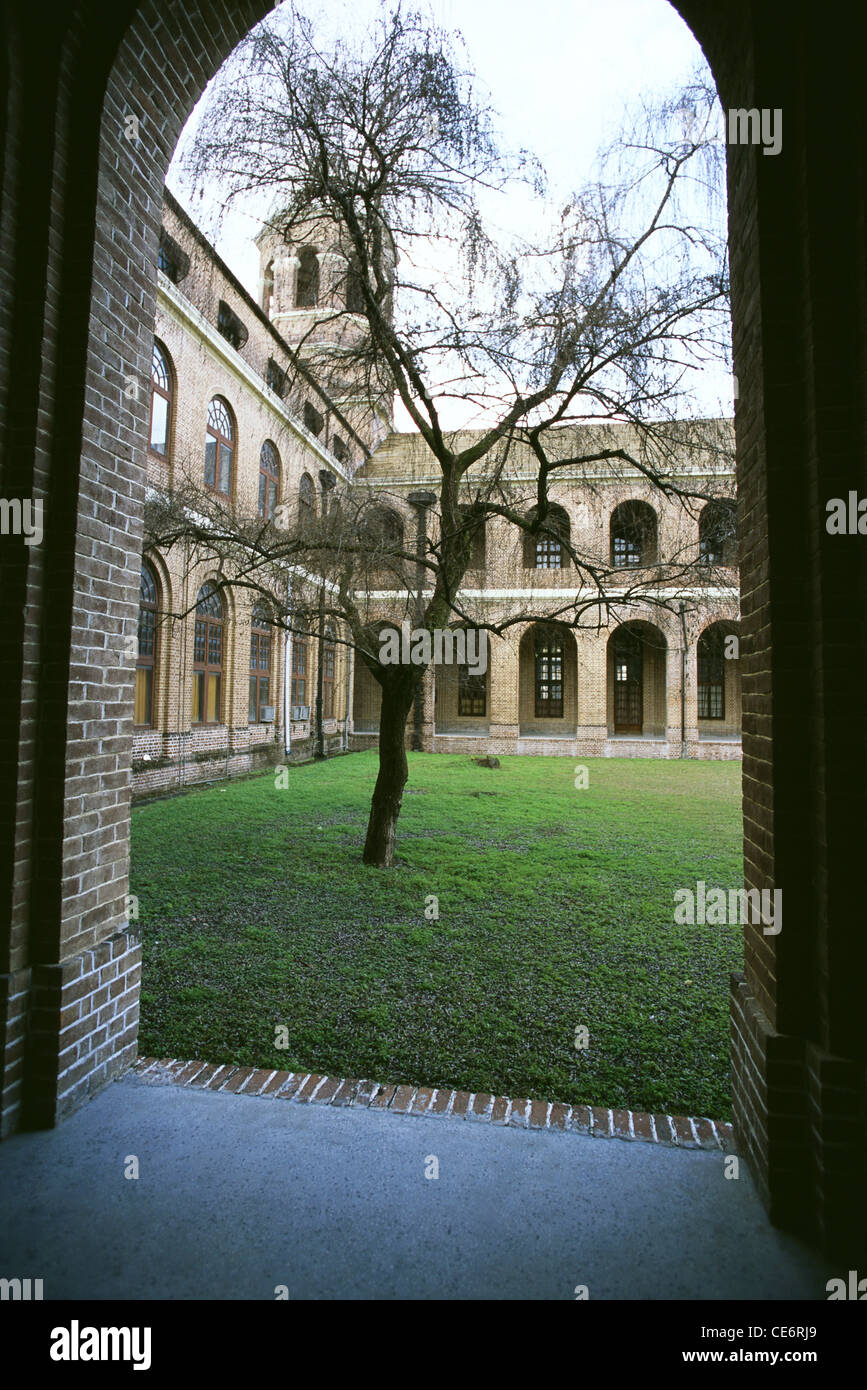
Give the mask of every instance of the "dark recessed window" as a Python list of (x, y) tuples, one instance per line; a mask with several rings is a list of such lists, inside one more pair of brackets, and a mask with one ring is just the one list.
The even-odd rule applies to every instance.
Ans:
[(161, 231), (158, 255), (158, 268), (174, 283), (178, 283), (185, 278), (189, 270), (189, 257), (163, 227)]
[(273, 358), (269, 358), (267, 368), (267, 373), (266, 378), (268, 387), (273, 391), (282, 399), (285, 393), (286, 381), (286, 373)]
[(266, 439), (260, 452), (259, 490), (258, 505), (259, 515), (265, 520), (273, 520), (279, 491), (280, 469), (279, 457), (275, 446), (272, 441)]
[(334, 456), (340, 463), (345, 463), (349, 456), (349, 450), (343, 438), (339, 435), (332, 436), (331, 449)]
[(486, 527), (484, 518), (474, 517), (467, 506), (462, 506), (458, 509), (462, 524), (466, 527), (471, 540), (471, 546), (468, 563), (468, 569), (484, 569), (486, 564)]
[(322, 432), (324, 425), (324, 416), (309, 401), (305, 401), (303, 411), (303, 421), (306, 428), (314, 435), (318, 437)]
[(274, 263), (272, 259), (264, 269), (261, 307), (268, 317), (271, 318), (273, 314), (274, 274)]
[(484, 716), (486, 712), (486, 674), (475, 674), (471, 673), (468, 666), (463, 665), (458, 667), (458, 715), (463, 716)]
[(172, 390), (172, 372), (167, 352), (156, 340), (153, 345), (151, 384), (149, 439), (150, 451), (166, 459), (168, 454), (171, 420)]
[(314, 248), (308, 247), (302, 247), (298, 254), (299, 263), (297, 273), (295, 307), (317, 307), (319, 294), (319, 263), (317, 254)]
[(219, 303), (217, 325), (218, 331), (236, 350), (240, 350), (246, 344), (248, 337), (248, 331), (246, 327), (226, 302), (221, 300)]
[(657, 560), (657, 520), (655, 511), (646, 503), (636, 500), (631, 500), (618, 505), (612, 513), (610, 527), (611, 563), (614, 568), (640, 568), (655, 564)]
[(323, 680), (322, 684), (323, 698), (323, 717), (328, 719), (335, 718), (335, 687), (336, 653), (335, 636), (333, 627), (329, 624), (325, 627), (322, 661), (323, 659)]
[(315, 488), (311, 477), (306, 473), (302, 475), (299, 487), (299, 523), (302, 530), (311, 524), (315, 516)]
[(698, 714), (699, 719), (722, 720), (725, 716), (725, 684), (724, 637), (720, 629), (714, 628), (701, 634), (697, 646)]
[(364, 313), (364, 300), (361, 275), (357, 265), (350, 264), (347, 274), (347, 283), (346, 306), (349, 313)]
[(710, 566), (731, 567), (737, 564), (736, 504), (730, 501), (712, 501), (706, 505), (701, 514), (699, 522), (700, 554), (700, 563)]
[(224, 620), (222, 596), (211, 583), (206, 583), (199, 591), (197, 598), (194, 645), (191, 723), (216, 724), (221, 721)]

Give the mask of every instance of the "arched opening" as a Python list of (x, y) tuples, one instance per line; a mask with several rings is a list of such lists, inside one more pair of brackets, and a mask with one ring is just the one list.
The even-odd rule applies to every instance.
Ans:
[(261, 306), (268, 318), (273, 318), (274, 306), (273, 302), (274, 290), (274, 262), (272, 258), (266, 265), (263, 272), (263, 280)]
[(666, 639), (660, 630), (648, 622), (637, 620), (621, 624), (611, 635), (608, 642), (608, 722), (609, 736), (665, 738), (667, 718)]
[(304, 473), (301, 478), (299, 486), (298, 502), (299, 512), (299, 526), (302, 531), (312, 525), (316, 515), (316, 495), (314, 483), (309, 474)]
[(260, 454), (258, 504), (259, 516), (266, 521), (274, 519), (279, 499), (280, 487), (280, 462), (279, 455), (273, 441), (267, 440), (263, 443)]
[(700, 563), (709, 567), (735, 567), (737, 563), (737, 504), (728, 500), (714, 500), (705, 505), (699, 517), (699, 553)]
[[(569, 568), (570, 560), (566, 547), (570, 540), (570, 518), (565, 508), (553, 502), (549, 508), (543, 526), (539, 533), (525, 532), (523, 542), (524, 568), (529, 569), (560, 570)], [(535, 514), (535, 508), (528, 519), (532, 520)]]
[[(742, 539), (744, 622), (751, 644), (744, 671), (747, 882), (756, 887), (781, 881), (792, 905), (791, 928), (775, 940), (754, 931), (746, 978), (733, 1006), (746, 1040), (735, 1061), (742, 1129), (776, 1220), (828, 1231), (845, 1229), (848, 1210), (821, 1126), (792, 1123), (769, 1159), (769, 1114), (783, 1089), (749, 1039), (770, 1037), (792, 1057), (797, 1099), (806, 1097), (807, 1048), (815, 1077), (831, 1055), (864, 1073), (859, 1014), (864, 978), (863, 944), (839, 904), (857, 898), (857, 857), (851, 849), (852, 819), (838, 809), (859, 804), (865, 757), (849, 735), (852, 671), (863, 667), (863, 631), (857, 623), (829, 633), (827, 613), (863, 589), (864, 552), (829, 542), (812, 499), (836, 496), (860, 453), (863, 356), (850, 349), (863, 335), (862, 251), (852, 233), (861, 205), (859, 48), (838, 42), (847, 24), (843, 6), (792, 8), (769, 36), (763, 14), (741, 5), (730, 24), (718, 6), (675, 0), (710, 54), (726, 106), (759, 107), (763, 93), (778, 91), (803, 137), (797, 161), (756, 158), (756, 148), (729, 149), (740, 487), (751, 503)], [(181, 125), (229, 49), (269, 7), (259, 1), (182, 7), (126, 6), (105, 14), (96, 29), (78, 4), (31, 25), (23, 2), (9, 10), (31, 72), (40, 71), (48, 34), (61, 58), (9, 113), (9, 201), (4, 226), (19, 283), (8, 319), (8, 402), (15, 493), (46, 489), (58, 500), (46, 553), (4, 557), (3, 649), (22, 655), (9, 669), (10, 716), (3, 724), (27, 817), (9, 815), (3, 862), (11, 884), (24, 874), (30, 889), (14, 898), (15, 953), (39, 985), (126, 927), (125, 878), (115, 859), (89, 870), (102, 897), (99, 912), (58, 890), (61, 880), (110, 841), (123, 845), (129, 737), (107, 754), (118, 791), (84, 796), (94, 827), (77, 853), (66, 810), (73, 769), (95, 758), (88, 697), (67, 680), (68, 670), (84, 667), (109, 698), (133, 705), (132, 662), (121, 685), (103, 681), (105, 643), (96, 623), (81, 622), (94, 611), (91, 566), (102, 543), (115, 547), (112, 614), (126, 633), (134, 631), (141, 569), (135, 542), (144, 494), (147, 404), (129, 402), (129, 420), (102, 386), (119, 367), (147, 382), (158, 236), (156, 199), (141, 200), (141, 187), (159, 188)], [(61, 1103), (58, 1090), (30, 1080), (24, 1090), (30, 1118), (50, 1123), (85, 1094), (88, 1077)], [(134, 152), (141, 178), (125, 178), (131, 156), (123, 119), (132, 92), (152, 116), (147, 138)], [(135, 1024), (120, 1020), (106, 1066), (111, 1075), (134, 1056)], [(786, 523), (794, 501), (811, 545), (793, 555)], [(116, 341), (110, 350), (90, 292), (96, 285), (112, 316)], [(34, 1041), (38, 1077), (48, 1076), (55, 1038)], [(825, 73), (830, 99), (818, 103), (804, 78), (804, 53), (818, 82)], [(33, 284), (45, 285), (45, 320), (33, 313)], [(68, 595), (68, 604), (24, 602), (49, 593)], [(807, 797), (789, 794), (807, 765)], [(107, 532), (100, 541), (87, 530), (94, 515)], [(20, 158), (27, 131), (38, 160)], [(90, 440), (110, 441), (94, 465)], [(809, 258), (796, 228), (812, 227)], [(803, 685), (822, 693), (804, 710)], [(823, 1082), (810, 1101), (825, 1114)], [(756, 1069), (769, 1094), (745, 1082)], [(813, 200), (837, 215), (816, 219)], [(83, 283), (82, 268), (93, 266), (93, 287)], [(140, 312), (129, 313), (131, 282)], [(37, 843), (41, 873), (30, 872)], [(47, 177), (27, 178), (36, 162)], [(44, 333), (46, 366), (37, 361)], [(793, 611), (792, 585), (803, 598)]]
[(486, 735), (489, 729), (491, 693), (490, 685), (489, 634), (454, 625), (444, 636), (442, 660), (434, 662), (434, 721), (437, 734), (462, 734), (469, 737)]
[(611, 514), (610, 525), (610, 564), (617, 569), (641, 569), (654, 565), (657, 561), (658, 550), (657, 539), (657, 513), (649, 504), (639, 500), (631, 499), (618, 505)]
[(214, 397), (208, 406), (204, 466), (204, 480), (206, 488), (228, 499), (232, 494), (234, 471), (235, 429), (232, 411), (223, 397)]
[(250, 665), (248, 697), (248, 719), (250, 724), (273, 724), (275, 719), (274, 687), (272, 673), (274, 641), (271, 615), (266, 604), (258, 600), (253, 606), (251, 618)]
[(295, 304), (297, 308), (306, 308), (317, 307), (319, 299), (320, 276), (319, 261), (316, 250), (310, 246), (301, 247), (298, 253), (298, 261)]
[(530, 626), (523, 634), (519, 646), (518, 678), (519, 682), (519, 718), (521, 735), (549, 739), (575, 736), (578, 706), (577, 677), (577, 650), (574, 636), (566, 625), (538, 623)]
[[(354, 656), (352, 724), (353, 732), (359, 734), (377, 734), (379, 730), (382, 699), (382, 691), (379, 683), (372, 674), (360, 651), (356, 651)], [(368, 629), (367, 651), (376, 655), (380, 648), (379, 635), (384, 628), (393, 626), (390, 622), (380, 621), (371, 624)]]
[(699, 636), (696, 647), (697, 712), (700, 740), (725, 740), (738, 739), (741, 734), (741, 700), (740, 639), (736, 623), (721, 620), (705, 628)]
[(150, 414), (148, 438), (150, 452), (163, 461), (169, 460), (172, 425), (172, 403), (174, 391), (174, 374), (170, 357), (164, 345), (155, 339), (153, 346), (150, 399)]
[(160, 587), (156, 573), (149, 560), (143, 560), (141, 570), (134, 705), (134, 725), (138, 728), (150, 729), (155, 721), (159, 656), (158, 615), (160, 607)]
[(222, 594), (209, 580), (198, 591), (195, 614), (191, 716), (191, 724), (218, 725), (223, 722), (224, 686), (225, 611)]
[(382, 552), (384, 557), (386, 552), (404, 549), (404, 529), (402, 520), (396, 511), (386, 506), (375, 506), (367, 509), (362, 517), (360, 532), (366, 544), (375, 552)]

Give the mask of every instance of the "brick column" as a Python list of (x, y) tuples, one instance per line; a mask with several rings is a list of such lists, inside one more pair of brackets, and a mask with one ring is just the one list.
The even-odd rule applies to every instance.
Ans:
[[(140, 947), (127, 900), (133, 694), (131, 646), (137, 623), (150, 359), (155, 315), (156, 264), (164, 175), (181, 126), (221, 61), (268, 6), (260, 0), (162, 5), (121, 0), (109, 9), (80, 1), (44, 10), (9, 0), (5, 29), (14, 57), (4, 148), (3, 303), (0, 315), (0, 419), (5, 432), (0, 493), (35, 499), (44, 506), (44, 541), (38, 546), (0, 547), (0, 647), (4, 672), (0, 751), (0, 1133), (22, 1123), (50, 1125), (135, 1058)], [(126, 393), (130, 379), (139, 382), (138, 400)]]
[(491, 754), (507, 754), (516, 752), (520, 730), (519, 717), (519, 632), (513, 628), (501, 637), (491, 637), (489, 643), (489, 678), (490, 708), (488, 750)]

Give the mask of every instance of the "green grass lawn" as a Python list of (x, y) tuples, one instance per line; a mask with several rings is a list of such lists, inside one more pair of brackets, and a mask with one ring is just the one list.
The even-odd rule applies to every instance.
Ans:
[[(365, 867), (360, 858), (377, 761), (366, 753), (290, 769), (288, 788), (277, 789), (273, 773), (134, 809), (132, 891), (138, 896), (144, 958), (140, 1052), (568, 1101), (729, 1118), (728, 973), (742, 967), (741, 928), (673, 924), (674, 890), (704, 880), (709, 888), (742, 886), (740, 762), (590, 759), (588, 790), (575, 790), (573, 759), (505, 757), (498, 771), (478, 767), (466, 756), (413, 754), (398, 832), (398, 860), (389, 872)], [(288, 1027), (289, 1049), (275, 1047), (275, 1025)], [(439, 920), (425, 920), (428, 896), (438, 897)], [(589, 1048), (575, 1050), (575, 1029), (589, 1029)]]

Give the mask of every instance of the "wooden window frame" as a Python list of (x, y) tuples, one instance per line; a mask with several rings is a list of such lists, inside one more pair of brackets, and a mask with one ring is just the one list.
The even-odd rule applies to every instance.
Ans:
[[(273, 627), (263, 606), (258, 604), (254, 607), (251, 617), (250, 666), (248, 689), (248, 724), (259, 724), (265, 721), (260, 718), (262, 706), (276, 704), (270, 697), (271, 693), (274, 638)], [(267, 698), (263, 698), (262, 692), (263, 681), (266, 689)], [(263, 665), (263, 651), (268, 661)], [(255, 718), (250, 715), (251, 705)]]
[[(191, 702), (191, 724), (200, 727), (218, 727), (224, 723), (223, 717), (225, 696), (224, 679), (226, 626), (225, 605), (221, 594), (209, 581), (200, 588), (196, 606), (193, 651), (193, 698)], [(211, 680), (216, 678), (218, 682), (214, 719), (207, 719), (208, 697)], [(213, 598), (219, 603), (221, 616), (217, 617), (203, 606)], [(195, 691), (198, 684), (201, 692), (199, 703), (199, 719), (194, 716), (195, 700)], [(212, 643), (216, 640), (219, 645), (219, 662), (211, 661)], [(197, 655), (201, 646), (204, 653), (204, 660)]]
[[(294, 637), (292, 643), (291, 678), (291, 706), (309, 706), (307, 695), (308, 667), (308, 639)], [(299, 686), (303, 693), (299, 695)]]
[[(163, 462), (168, 462), (170, 454), (174, 389), (173, 368), (167, 349), (156, 338), (153, 345), (150, 387), (148, 433), (148, 452)], [(165, 452), (161, 451), (153, 446), (154, 400), (155, 395), (166, 401)], [(158, 381), (156, 375), (158, 358), (167, 381), (165, 387)]]
[[(150, 562), (143, 559), (141, 567), (138, 621), (138, 650), (137, 655), (134, 700), (134, 727), (140, 729), (151, 729), (155, 727), (155, 721), (159, 649), (157, 617), (159, 610), (160, 586), (156, 572)], [(139, 671), (148, 672), (147, 693), (148, 718), (141, 722), (135, 719), (138, 703)], [(146, 575), (152, 587), (153, 598), (145, 597), (144, 582)], [(143, 615), (152, 614), (152, 621), (143, 623)], [(150, 630), (143, 633), (143, 627)]]
[[(544, 630), (536, 629), (533, 641), (534, 671), (534, 705), (536, 718), (564, 718), (565, 698), (564, 680), (566, 652), (564, 635), (554, 630)], [(549, 691), (559, 686), (559, 698), (552, 695), (542, 696), (539, 691), (547, 686)], [(559, 675), (553, 675), (552, 663), (559, 661)]]
[(487, 673), (475, 674), (470, 672), (468, 665), (458, 665), (458, 717), (487, 717)]
[[(279, 454), (272, 440), (266, 438), (260, 450), (259, 471), (259, 491), (258, 502), (259, 516), (265, 521), (272, 521), (279, 503), (281, 466)], [(271, 455), (266, 460), (266, 454)]]
[(704, 631), (698, 639), (696, 655), (697, 690), (697, 716), (699, 720), (725, 721), (725, 671), (724, 640), (723, 634)]
[[(204, 477), (204, 487), (220, 496), (231, 500), (235, 473), (235, 439), (236, 427), (230, 407), (223, 397), (214, 396), (208, 406), (206, 429), (206, 443)], [(230, 456), (228, 490), (224, 491), (219, 485), (223, 448), (228, 448)], [(216, 446), (215, 451), (214, 484), (209, 483), (207, 478), (208, 464), (207, 448), (209, 439), (213, 439)], [(230, 433), (226, 435), (220, 424), (214, 423), (212, 415), (215, 406), (219, 407), (228, 422)]]
[(335, 694), (337, 661), (335, 636), (333, 628), (329, 626), (325, 630), (322, 649), (322, 660), (323, 664), (322, 679), (322, 693), (323, 719), (335, 719)]

